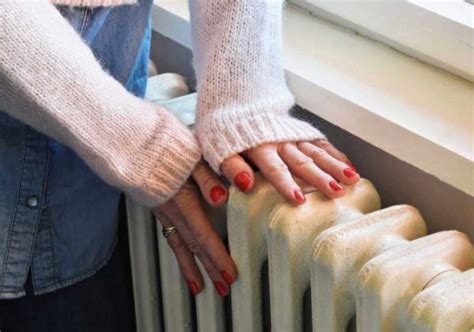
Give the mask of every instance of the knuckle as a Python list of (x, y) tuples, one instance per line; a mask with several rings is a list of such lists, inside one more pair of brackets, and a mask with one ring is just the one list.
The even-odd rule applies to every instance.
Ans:
[(238, 167), (238, 163), (236, 163), (236, 159), (231, 157), (223, 161), (220, 167), (222, 173), (226, 174), (230, 174), (234, 172), (232, 171)]
[(185, 246), (182, 240), (177, 236), (170, 236), (168, 239), (167, 238), (169, 246), (174, 250), (172, 251), (178, 252), (184, 249), (185, 247)]
[(349, 160), (346, 154), (345, 154), (341, 152), (339, 152), (339, 156), (341, 157), (338, 157), (342, 160), (348, 161)]
[(208, 232), (205, 232), (200, 230), (196, 232), (195, 231), (194, 237), (195, 235), (195, 241), (202, 246), (203, 245), (207, 243), (209, 239), (209, 235)]
[(276, 152), (277, 148), (275, 145), (265, 144), (258, 147), (253, 150), (254, 156), (258, 158), (267, 159), (273, 158), (277, 155)]
[(315, 141), (315, 145), (316, 145), (321, 148), (325, 149), (333, 147), (332, 146), (332, 144), (326, 139), (320, 139)]
[(280, 155), (284, 155), (290, 153), (291, 149), (295, 146), (291, 143), (286, 142), (278, 144), (277, 149), (278, 154)]
[(315, 145), (313, 144), (312, 144), (306, 141), (300, 141), (302, 142), (297, 142), (296, 145), (298, 149), (303, 150), (307, 150), (308, 148), (309, 147)]
[(297, 158), (294, 162), (295, 167), (298, 168), (306, 168), (311, 165), (313, 164), (313, 160), (310, 158), (305, 156), (303, 157), (304, 156)]
[(193, 241), (189, 241), (188, 246), (189, 250), (194, 254), (196, 255), (200, 254), (202, 250), (200, 245), (199, 244), (196, 240), (191, 240)]
[(179, 194), (179, 198), (181, 202), (187, 202), (195, 197), (195, 187), (192, 185), (185, 185), (180, 189)]
[(310, 153), (310, 157), (314, 160), (320, 159), (325, 157), (328, 155), (327, 151), (321, 148), (315, 147), (315, 149), (314, 147)]
[(202, 160), (201, 161), (197, 163), (193, 171), (194, 176), (198, 176), (204, 172), (206, 171), (207, 164), (206, 166)]
[(206, 175), (201, 181), (202, 186), (205, 188), (209, 188), (213, 187), (216, 183), (217, 179), (214, 177), (210, 175)]
[(274, 174), (288, 171), (288, 168), (286, 164), (282, 162), (277, 162), (279, 163), (274, 163), (270, 164), (268, 168), (268, 172), (271, 174)]

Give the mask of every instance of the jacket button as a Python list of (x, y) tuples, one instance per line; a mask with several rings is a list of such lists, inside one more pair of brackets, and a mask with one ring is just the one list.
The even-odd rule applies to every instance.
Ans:
[(28, 207), (32, 208), (37, 207), (39, 202), (37, 197), (35, 196), (31, 196), (27, 199), (27, 203)]

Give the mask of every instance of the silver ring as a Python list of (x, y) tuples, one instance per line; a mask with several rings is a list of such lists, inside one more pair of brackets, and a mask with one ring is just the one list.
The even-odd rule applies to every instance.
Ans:
[(177, 232), (175, 227), (173, 226), (169, 226), (171, 227), (163, 227), (162, 229), (162, 233), (165, 238), (168, 238)]

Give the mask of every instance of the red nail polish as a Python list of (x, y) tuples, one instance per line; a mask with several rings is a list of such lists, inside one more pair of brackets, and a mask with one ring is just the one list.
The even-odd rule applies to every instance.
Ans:
[(228, 291), (227, 287), (221, 282), (219, 281), (214, 283), (216, 289), (220, 296), (223, 297), (227, 295)]
[(357, 171), (357, 170), (353, 163), (349, 161), (345, 162), (347, 165), (355, 171)]
[(305, 202), (306, 200), (306, 199), (302, 191), (300, 190), (294, 190), (294, 192), (293, 192), (296, 199), (300, 202)]
[(220, 200), (226, 193), (225, 189), (220, 186), (215, 186), (211, 189), (210, 194), (210, 196), (213, 202), (216, 202)]
[(343, 187), (335, 181), (333, 180), (329, 182), (329, 186), (335, 191), (338, 191), (343, 190)]
[(343, 170), (343, 174), (347, 177), (352, 177), (356, 175), (357, 173), (354, 169), (350, 168), (347, 168)]
[(187, 280), (187, 283), (188, 287), (193, 295), (197, 295), (195, 294), (199, 293), (199, 289), (197, 285), (194, 281), (190, 280)]
[(250, 186), (251, 182), (251, 178), (249, 174), (246, 172), (240, 172), (234, 179), (234, 183), (240, 190), (244, 192), (248, 190)]
[(231, 274), (226, 271), (222, 271), (221, 274), (221, 275), (227, 284), (230, 285), (234, 282), (234, 279)]

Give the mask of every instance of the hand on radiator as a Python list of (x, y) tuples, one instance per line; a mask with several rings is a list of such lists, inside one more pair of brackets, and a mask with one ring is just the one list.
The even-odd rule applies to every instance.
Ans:
[(195, 168), (193, 175), (196, 185), (190, 178), (175, 196), (163, 205), (154, 209), (153, 212), (160, 221), (164, 228), (175, 226), (176, 232), (168, 237), (168, 242), (176, 257), (182, 273), (187, 282), (189, 289), (194, 295), (200, 292), (204, 286), (204, 282), (195, 259), (195, 255), (199, 259), (213, 283), (220, 296), (228, 295), (230, 285), (237, 279), (237, 269), (224, 244), (215, 230), (206, 213), (202, 200), (202, 195), (211, 206), (220, 206), (226, 203), (228, 197), (228, 193), (219, 177), (205, 164), (201, 162)]
[(299, 142), (295, 143), (289, 142), (264, 144), (246, 151), (242, 155), (235, 155), (225, 160), (221, 166), (222, 172), (230, 182), (236, 185), (241, 191), (246, 192), (252, 188), (255, 182), (254, 172), (244, 157), (257, 166), (264, 176), (280, 193), (288, 202), (296, 205), (305, 203), (305, 195), (293, 178), (294, 175), (313, 186), (330, 198), (337, 198), (344, 195), (345, 190), (336, 180), (347, 185), (351, 185), (358, 181), (360, 177), (355, 168), (346, 155), (339, 151), (326, 138), (311, 142)]

